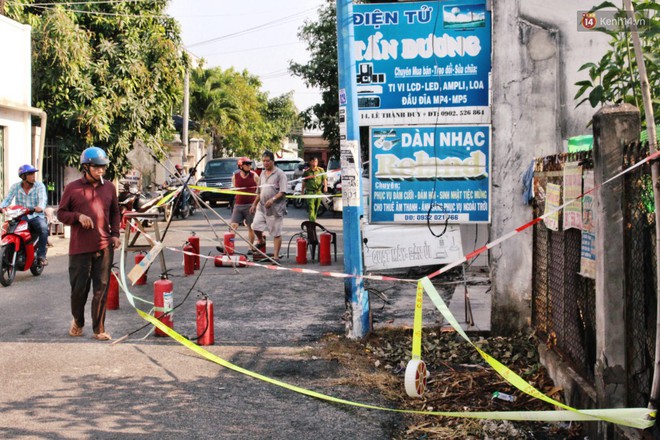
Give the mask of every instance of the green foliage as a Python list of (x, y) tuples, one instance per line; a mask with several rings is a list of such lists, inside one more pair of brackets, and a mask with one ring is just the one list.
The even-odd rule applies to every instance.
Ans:
[(237, 72), (231, 68), (226, 70), (218, 67), (206, 69), (201, 66), (191, 71), (190, 88), (190, 117), (201, 125), (199, 134), (214, 144), (214, 156), (239, 156), (258, 157), (266, 148), (275, 151), (279, 150), (282, 139), (290, 134), (293, 127), (298, 124), (298, 115), (290, 93), (269, 100), (267, 94), (260, 91), (261, 83), (257, 77), (250, 75), (247, 71)]
[(319, 9), (319, 16), (316, 22), (307, 22), (300, 28), (298, 36), (307, 43), (307, 49), (310, 54), (310, 60), (305, 64), (290, 62), (289, 69), (293, 74), (302, 78), (308, 86), (319, 87), (322, 91), (322, 103), (313, 106), (305, 110), (302, 115), (307, 128), (320, 128), (323, 132), (323, 136), (329, 143), (329, 152), (331, 156), (339, 156), (338, 95), (338, 72), (337, 41), (336, 6), (334, 1), (330, 1)]
[[(580, 88), (573, 99), (582, 99), (577, 103), (576, 107), (588, 102), (593, 108), (608, 103), (629, 103), (638, 107), (642, 113), (642, 122), (646, 124), (641, 96), (641, 90), (639, 74), (635, 57), (631, 35), (628, 28), (618, 32), (600, 28), (596, 29), (611, 36), (610, 48), (598, 62), (588, 62), (582, 65), (578, 70), (588, 72), (589, 78), (574, 84)], [(648, 26), (641, 27), (639, 35), (645, 62), (654, 108), (660, 101), (660, 59), (658, 49), (660, 45), (660, 22), (658, 18), (660, 11), (660, 6), (654, 0), (643, 0), (633, 2), (636, 18), (640, 20), (644, 19)], [(626, 18), (626, 11), (607, 1), (592, 8), (592, 12), (607, 8), (613, 8), (617, 10), (616, 17)], [(654, 111), (656, 121), (660, 120), (658, 112)]]
[(167, 0), (152, 0), (138, 3), (130, 2), (104, 3), (63, 3), (52, 7), (32, 6), (33, 0), (12, 3), (8, 9), (10, 17), (33, 27), (33, 98), (36, 106), (44, 109), (48, 114), (48, 136), (61, 146), (67, 165), (76, 165), (81, 151), (91, 144), (106, 149), (111, 160), (110, 176), (124, 174), (131, 166), (126, 156), (137, 139), (153, 149), (171, 134), (173, 105), (180, 100), (184, 70), (188, 59), (182, 55), (179, 26), (175, 20), (164, 15)]

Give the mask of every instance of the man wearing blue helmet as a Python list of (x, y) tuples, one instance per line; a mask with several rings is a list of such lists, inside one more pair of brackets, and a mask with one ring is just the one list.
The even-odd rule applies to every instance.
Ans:
[(37, 258), (39, 263), (44, 266), (48, 264), (46, 257), (48, 236), (49, 234), (48, 227), (44, 212), (47, 204), (47, 196), (45, 184), (36, 181), (36, 173), (38, 170), (30, 164), (26, 164), (19, 167), (18, 174), (21, 181), (12, 185), (6, 197), (0, 204), (0, 211), (3, 211), (15, 198), (15, 203), (30, 209), (34, 209), (34, 213), (28, 215), (28, 221), (30, 228), (39, 235), (39, 240), (37, 244)]
[(102, 178), (109, 162), (106, 152), (97, 147), (89, 147), (82, 152), (80, 162), (84, 176), (68, 184), (63, 193), (57, 215), (60, 222), (71, 226), (71, 236), (69, 246), (69, 274), (71, 289), (71, 309), (73, 317), (69, 330), (69, 335), (74, 337), (83, 335), (85, 305), (87, 301), (90, 287), (92, 287), (92, 325), (95, 339), (106, 341), (112, 338), (105, 330), (105, 316), (107, 292), (115, 250), (121, 246), (120, 235), (120, 217), (116, 189), (112, 183)]

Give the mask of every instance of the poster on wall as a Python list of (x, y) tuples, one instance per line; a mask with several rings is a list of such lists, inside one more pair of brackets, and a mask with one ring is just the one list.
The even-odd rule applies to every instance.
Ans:
[(545, 226), (549, 229), (555, 231), (560, 231), (559, 218), (559, 213), (558, 209), (561, 204), (561, 185), (552, 183), (548, 183), (546, 189), (546, 198), (544, 215), (548, 215), (544, 219)]
[(370, 223), (388, 223), (411, 224), (428, 222), (435, 223), (485, 223), (490, 221), (490, 125), (451, 126), (409, 126), (370, 127), (370, 165), (369, 169), (371, 193)]
[(582, 199), (582, 219), (581, 254), (580, 273), (582, 276), (594, 279), (596, 278), (596, 262), (595, 239), (595, 232), (594, 217), (593, 213), (594, 209), (594, 198), (593, 193), (590, 193), (594, 186), (594, 173), (592, 169), (584, 173), (584, 190), (585, 194)]
[(399, 124), (424, 124), (491, 123), (489, 95), (491, 67), (491, 13), (485, 0), (456, 0), (439, 2), (416, 2), (377, 4), (354, 4), (353, 19), (354, 27), (358, 105), (360, 125), (369, 126)]
[[(564, 193), (563, 195), (565, 203), (571, 200), (577, 199), (582, 193), (582, 166), (577, 162), (564, 163), (563, 189)], [(582, 204), (580, 200), (576, 201), (567, 205), (563, 210), (563, 228), (566, 230), (571, 228), (582, 229)]]

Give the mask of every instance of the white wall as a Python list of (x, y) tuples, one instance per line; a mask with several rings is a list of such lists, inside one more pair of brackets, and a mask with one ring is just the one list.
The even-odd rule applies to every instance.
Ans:
[(0, 15), (0, 39), (3, 43), (0, 47), (0, 53), (3, 67), (0, 71), (0, 97), (13, 103), (26, 106), (31, 106), (31, 27), (17, 22)]
[[(607, 49), (608, 38), (604, 35), (577, 31), (577, 11), (590, 9), (594, 3), (589, 0), (512, 0), (493, 2), (493, 111), (492, 214), (491, 241), (532, 220), (532, 208), (523, 203), (521, 177), (533, 158), (563, 152), (562, 140), (575, 135), (591, 133), (587, 125), (594, 111), (588, 104), (575, 109), (573, 97), (577, 91), (574, 83), (587, 77), (586, 72), (577, 72), (579, 66), (589, 61), (597, 61)], [(493, 295), (492, 327), (495, 332), (509, 332), (528, 326), (531, 313), (532, 248), (532, 232), (531, 228), (491, 250), (490, 254)]]
[(26, 163), (33, 163), (31, 124), (30, 113), (12, 110), (1, 105), (8, 104), (29, 107), (31, 103), (31, 28), (0, 15), (0, 59), (2, 63), (0, 70), (0, 126), (4, 127), (4, 157), (0, 158), (4, 171), (5, 179), (4, 186), (6, 192), (10, 185), (18, 180), (17, 171), (19, 166)]

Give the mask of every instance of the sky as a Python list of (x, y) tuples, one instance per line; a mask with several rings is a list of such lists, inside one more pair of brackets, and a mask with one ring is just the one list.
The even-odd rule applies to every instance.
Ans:
[(300, 63), (308, 62), (309, 55), (306, 51), (306, 44), (298, 39), (298, 30), (306, 20), (314, 21), (318, 18), (317, 10), (326, 0), (287, 0), (283, 1), (263, 0), (171, 0), (168, 10), (169, 15), (177, 19), (181, 26), (184, 45), (189, 52), (198, 57), (204, 58), (206, 67), (234, 68), (240, 71), (247, 69), (250, 73), (260, 77), (262, 81), (262, 90), (268, 92), (270, 99), (294, 90), (293, 99), (300, 112), (321, 100), (320, 90), (307, 88), (301, 78), (291, 75), (287, 70), (290, 60)]

